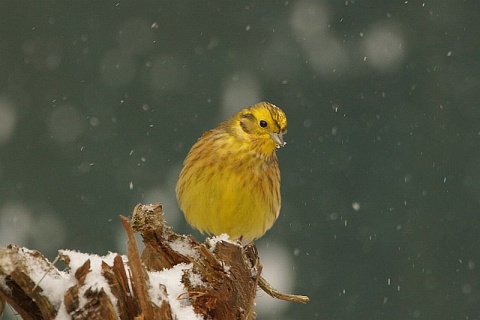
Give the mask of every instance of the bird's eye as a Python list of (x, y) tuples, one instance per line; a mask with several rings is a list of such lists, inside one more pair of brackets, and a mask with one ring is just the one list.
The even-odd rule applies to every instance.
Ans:
[(267, 122), (265, 120), (261, 120), (259, 123), (261, 127), (265, 128), (266, 126), (267, 128)]

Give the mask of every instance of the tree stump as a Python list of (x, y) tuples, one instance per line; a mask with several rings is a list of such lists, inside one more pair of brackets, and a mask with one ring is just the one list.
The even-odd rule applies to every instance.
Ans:
[[(261, 276), (262, 269), (254, 243), (243, 246), (240, 242), (228, 240), (226, 236), (209, 238), (202, 244), (195, 237), (176, 234), (164, 221), (161, 203), (149, 205), (136, 205), (131, 221), (124, 217), (120, 217), (129, 239), (127, 256), (123, 256), (113, 253), (103, 257), (61, 249), (55, 262), (51, 263), (39, 252), (11, 245), (6, 248), (0, 248), (0, 317), (7, 303), (24, 319), (121, 319), (255, 319), (254, 301), (258, 284), (273, 297), (293, 301), (306, 302), (308, 298), (301, 296), (287, 296), (272, 290)], [(142, 235), (145, 248), (140, 256), (134, 236), (134, 230)], [(56, 269), (55, 264), (60, 258), (68, 267), (64, 270)]]

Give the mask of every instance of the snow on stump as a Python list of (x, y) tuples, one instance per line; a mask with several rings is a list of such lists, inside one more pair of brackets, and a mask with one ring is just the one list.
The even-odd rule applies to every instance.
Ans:
[[(51, 264), (40, 252), (11, 245), (6, 248), (0, 248), (0, 318), (7, 303), (24, 319), (187, 319), (255, 319), (254, 301), (258, 285), (271, 296), (284, 300), (306, 303), (307, 297), (282, 294), (271, 287), (262, 277), (258, 254), (254, 243), (244, 246), (223, 236), (206, 239), (205, 243), (199, 243), (194, 237), (176, 234), (164, 221), (161, 203), (149, 205), (136, 205), (131, 221), (124, 217), (120, 217), (128, 237), (128, 252), (125, 257), (113, 252), (103, 257), (66, 250), (60, 250), (57, 259)], [(145, 248), (140, 257), (134, 235), (134, 230), (142, 235)], [(59, 270), (54, 265), (60, 259), (66, 264), (65, 270)]]

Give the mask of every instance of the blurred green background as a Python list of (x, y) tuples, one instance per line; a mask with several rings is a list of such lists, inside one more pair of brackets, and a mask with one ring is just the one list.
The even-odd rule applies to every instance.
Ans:
[(129, 215), (136, 203), (163, 201), (168, 220), (178, 232), (191, 233), (176, 205), (174, 186), (183, 159), (200, 134), (242, 108), (262, 100), (273, 102), (287, 113), (289, 124), (286, 147), (278, 151), (281, 166), (283, 203), (281, 216), (272, 229), (258, 242), (266, 278), (285, 291), (309, 295), (312, 301), (307, 306), (278, 302), (259, 292), (258, 319), (480, 319), (479, 265), (480, 261), (480, 103), (480, 1), (467, 1), (188, 1), (0, 1), (0, 246), (14, 243), (43, 251), (51, 259), (61, 247), (105, 255), (109, 251), (125, 252), (125, 240), (117, 215)]

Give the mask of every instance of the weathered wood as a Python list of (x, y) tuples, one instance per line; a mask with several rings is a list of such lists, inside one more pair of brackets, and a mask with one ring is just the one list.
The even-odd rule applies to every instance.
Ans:
[[(133, 229), (141, 233), (145, 244), (144, 261), (148, 270), (158, 270), (181, 263), (193, 263), (193, 268), (186, 270), (182, 278), (189, 294), (182, 298), (188, 299), (197, 313), (204, 315), (206, 319), (255, 319), (254, 302), (258, 280), (258, 276), (261, 272), (257, 251), (253, 244), (244, 247), (238, 242), (208, 240), (204, 243), (200, 243), (191, 236), (178, 235), (168, 226), (164, 222), (160, 204), (147, 206), (140, 205), (135, 208), (132, 220)], [(194, 283), (189, 279), (201, 279)], [(161, 257), (159, 260), (154, 257)]]
[(30, 264), (35, 264), (37, 270), (42, 270), (46, 273), (50, 271), (50, 263), (39, 252), (21, 248), (11, 245), (0, 250), (0, 275), (4, 280), (6, 288), (0, 287), (0, 296), (17, 311), (23, 319), (53, 319), (57, 312), (50, 302), (48, 298), (43, 295), (43, 291), (40, 287), (36, 286), (31, 274)]
[[(180, 301), (182, 306), (191, 306), (196, 313), (206, 319), (255, 319), (254, 301), (258, 284), (271, 289), (261, 275), (262, 270), (255, 245), (251, 243), (243, 247), (241, 243), (219, 238), (208, 239), (202, 244), (195, 237), (176, 234), (164, 221), (161, 204), (135, 206), (131, 222), (126, 218), (120, 217), (129, 240), (127, 256), (110, 256), (108, 264), (104, 259), (98, 267), (99, 256), (61, 251), (59, 257), (66, 265), (67, 270), (60, 271), (38, 252), (15, 246), (0, 249), (0, 316), (7, 302), (23, 319), (54, 319), (59, 312), (66, 317), (73, 319), (143, 319), (147, 320), (160, 319), (178, 319), (170, 303)], [(152, 277), (155, 273), (176, 268), (177, 275), (182, 274), (180, 281), (185, 288), (184, 292), (174, 298), (165, 283), (152, 283)], [(133, 231), (141, 233), (145, 247), (143, 253), (139, 255)], [(69, 284), (68, 288), (59, 285), (58, 289), (66, 292), (52, 292), (52, 282), (57, 281)], [(273, 294), (294, 301), (306, 301), (290, 299), (292, 296), (282, 294), (272, 289)], [(149, 293), (153, 287), (158, 297), (150, 298)], [(73, 276), (67, 269), (76, 266)]]

